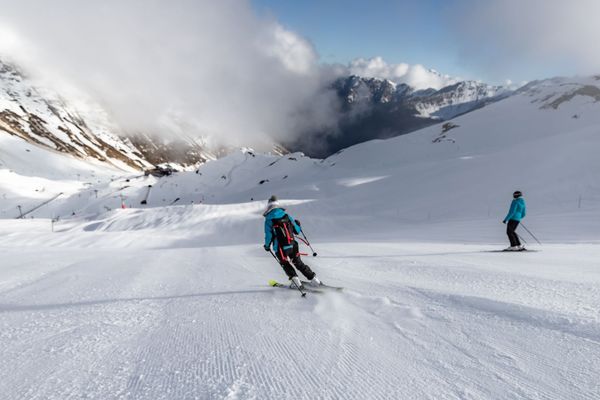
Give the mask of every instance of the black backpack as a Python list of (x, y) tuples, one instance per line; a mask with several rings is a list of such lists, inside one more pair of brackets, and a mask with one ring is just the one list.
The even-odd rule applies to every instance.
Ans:
[(280, 247), (288, 246), (293, 244), (295, 231), (294, 227), (288, 215), (286, 213), (282, 218), (274, 219), (272, 220), (274, 237), (276, 238)]

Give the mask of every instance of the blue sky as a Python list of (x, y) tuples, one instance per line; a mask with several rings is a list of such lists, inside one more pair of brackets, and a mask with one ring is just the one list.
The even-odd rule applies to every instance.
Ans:
[[(506, 44), (500, 43), (503, 53), (497, 57), (504, 57), (500, 65), (494, 65), (494, 46), (501, 38), (487, 38), (487, 42), (477, 43), (476, 38), (470, 39), (460, 35), (463, 22), (467, 25), (480, 16), (469, 14), (470, 21), (461, 21), (461, 10), (475, 10), (482, 4), (472, 0), (422, 0), (418, 1), (398, 0), (298, 0), (294, 1), (276, 0), (250, 0), (259, 15), (273, 18), (286, 27), (311, 41), (320, 55), (322, 61), (327, 63), (336, 62), (345, 64), (354, 58), (382, 56), (388, 63), (422, 64), (445, 74), (497, 83), (510, 79), (515, 82), (565, 73), (572, 74), (576, 72), (563, 65), (553, 65), (537, 60), (522, 60), (511, 56), (510, 49), (513, 43)], [(504, 29), (510, 30), (510, 20), (496, 22)], [(503, 36), (505, 32), (500, 31), (498, 36)], [(482, 16), (483, 21), (491, 15)], [(488, 4), (494, 2), (485, 0)], [(527, 55), (527, 50), (521, 53)]]
[(400, 1), (373, 0), (368, 2), (356, 0), (306, 0), (292, 1), (270, 0), (251, 0), (259, 14), (274, 17), (285, 26), (307, 38), (314, 44), (325, 62), (340, 62), (345, 63), (357, 57), (383, 56), (388, 62), (398, 62), (419, 63), (424, 58), (448, 68), (453, 64), (446, 59), (453, 52), (447, 50), (443, 54), (430, 52), (427, 47), (445, 48), (437, 43), (444, 38), (439, 18), (441, 13), (439, 7), (444, 2), (437, 0), (429, 0), (413, 4), (404, 4)]

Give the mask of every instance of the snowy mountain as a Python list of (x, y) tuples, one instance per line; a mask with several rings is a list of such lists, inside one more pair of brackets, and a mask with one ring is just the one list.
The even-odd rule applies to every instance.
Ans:
[[(524, 158), (508, 156), (496, 166), (479, 166), (479, 162), (490, 162), (482, 154), (499, 154), (508, 143), (511, 148), (523, 141), (536, 144), (530, 151), (535, 154), (553, 134), (575, 135), (573, 130), (593, 127), (596, 122), (594, 108), (600, 94), (597, 77), (571, 79), (563, 78), (532, 82), (512, 95), (499, 100), (503, 92), (462, 83), (436, 91), (437, 105), (445, 104), (460, 107), (457, 99), (465, 100), (479, 96), (496, 101), (471, 112), (414, 132), (407, 136), (385, 141), (373, 141), (354, 146), (322, 161), (297, 155), (262, 156), (251, 151), (207, 164), (203, 169), (217, 172), (190, 175), (193, 185), (183, 181), (170, 188), (168, 193), (161, 193), (157, 207), (176, 201), (187, 204), (211, 201), (237, 202), (260, 198), (272, 191), (303, 197), (328, 193), (325, 187), (315, 191), (315, 183), (305, 184), (303, 176), (318, 176), (321, 180), (333, 173), (331, 187), (338, 187), (335, 181), (347, 179), (347, 170), (335, 179), (339, 165), (352, 164), (364, 169), (372, 163), (393, 166), (393, 173), (385, 169), (372, 171), (373, 176), (388, 176), (405, 177), (406, 171), (413, 171), (413, 164), (430, 162), (449, 170), (440, 174), (440, 179), (463, 165), (477, 171), (487, 171), (498, 178), (504, 174), (514, 176), (512, 185), (524, 187), (529, 184), (538, 186), (546, 174), (543, 170), (535, 180), (521, 182), (521, 168), (532, 164), (528, 155)], [(0, 164), (6, 168), (2, 173), (7, 174), (1, 188), (5, 199), (13, 199), (3, 203), (2, 217), (18, 216), (17, 204), (28, 210), (60, 192), (75, 193), (75, 198), (67, 199), (67, 193), (53, 203), (53, 207), (42, 207), (30, 216), (78, 215), (84, 211), (96, 213), (119, 206), (121, 201), (113, 201), (119, 185), (129, 187), (122, 194), (136, 205), (145, 197), (148, 177), (134, 181), (143, 184), (141, 189), (131, 182), (113, 183), (114, 178), (120, 174), (116, 168), (104, 168), (100, 159), (95, 165), (74, 160), (67, 162), (57, 153), (43, 150), (49, 146), (31, 146), (18, 135), (2, 135), (1, 139)], [(433, 103), (433, 93), (425, 96), (404, 86), (395, 86), (388, 81), (354, 79), (358, 89), (370, 81), (369, 91), (352, 90), (348, 103), (398, 104), (394, 96), (414, 100), (421, 96), (421, 106), (426, 107), (424, 98)], [(472, 184), (473, 192), (468, 188), (470, 195), (498, 211), (503, 207), (503, 202), (493, 207), (488, 196), (498, 191), (498, 186), (482, 188)], [(410, 186), (427, 186), (427, 203), (441, 188), (429, 178), (423, 178), (423, 182), (410, 179)], [(103, 204), (101, 200), (88, 204), (79, 204), (84, 182), (86, 197), (111, 194), (111, 204)], [(578, 196), (595, 198), (596, 194), (578, 179), (570, 179), (571, 186), (577, 185)], [(437, 204), (426, 212), (430, 215), (459, 203), (458, 198)], [(284, 174), (259, 173), (260, 168), (268, 167), (265, 171), (279, 170), (270, 165), (289, 164)], [(561, 170), (550, 176), (538, 193), (547, 191), (553, 179), (566, 173)], [(70, 183), (68, 188), (50, 191), (53, 180)], [(238, 183), (232, 183), (232, 177), (244, 171), (247, 176)], [(289, 188), (295, 176), (300, 180), (298, 192)], [(48, 120), (61, 122), (60, 118), (49, 111)], [(34, 102), (46, 112), (50, 106), (40, 101)], [(444, 187), (443, 192), (456, 193), (452, 187)], [(409, 207), (418, 207), (422, 199), (415, 197), (417, 203)], [(58, 113), (68, 123), (73, 119)], [(562, 198), (567, 195), (554, 193), (553, 197)], [(528, 167), (538, 172), (539, 164)], [(582, 169), (582, 176), (587, 176), (588, 169)], [(406, 182), (400, 181), (394, 184), (406, 186)], [(177, 182), (178, 178), (170, 178), (170, 182)], [(138, 142), (131, 147), (142, 147)], [(157, 154), (161, 155), (165, 152), (158, 149)], [(470, 149), (476, 144), (483, 147)], [(447, 177), (451, 182), (457, 178)], [(571, 146), (566, 144), (561, 151)], [(14, 184), (19, 181), (19, 190)], [(343, 184), (339, 190), (346, 190)]]
[(30, 143), (74, 156), (83, 159), (88, 157), (107, 162), (121, 168), (138, 169), (149, 166), (141, 154), (118, 137), (104, 130), (93, 132), (77, 112), (64, 103), (61, 98), (52, 93), (43, 93), (32, 85), (16, 68), (0, 62), (0, 128), (3, 134), (7, 133), (20, 138)]
[[(203, 164), (199, 169), (160, 178), (139, 175), (117, 176), (101, 169), (88, 181), (55, 177), (23, 179), (2, 168), (0, 183), (13, 176), (12, 184), (1, 188), (0, 252), (0, 333), (2, 392), (6, 398), (31, 398), (372, 399), (455, 398), (490, 399), (597, 399), (600, 368), (600, 287), (598, 222), (600, 218), (600, 77), (534, 81), (511, 96), (473, 111), (402, 136), (358, 144), (320, 161), (297, 153), (284, 156), (265, 155), (246, 150)], [(295, 290), (268, 287), (269, 279), (288, 282), (280, 266), (263, 248), (263, 211), (268, 196), (276, 193), (287, 211), (302, 222), (302, 228), (319, 256), (303, 258), (324, 282), (345, 288), (342, 292), (313, 291), (303, 298)], [(523, 224), (543, 242), (541, 247), (521, 226), (518, 231), (533, 251), (517, 253), (496, 252), (506, 246), (504, 219), (515, 188), (523, 192), (529, 209)], [(14, 216), (43, 200), (53, 200), (17, 221)], [(56, 153), (31, 147), (37, 157), (59, 157)], [(18, 166), (22, 150), (4, 162)], [(66, 193), (53, 201), (57, 189)]]
[(342, 113), (340, 117), (339, 132), (326, 132), (308, 133), (308, 140), (301, 139), (290, 148), (303, 151), (312, 156), (325, 157), (343, 148), (372, 139), (389, 138), (410, 132), (471, 111), (509, 96), (513, 93), (510, 89), (474, 81), (461, 81), (438, 90), (432, 89), (416, 90), (405, 84), (397, 84), (387, 79), (367, 78), (354, 75), (336, 80), (333, 85), (342, 105)]
[(338, 79), (334, 85), (340, 97), (344, 99), (346, 110), (351, 110), (357, 106), (395, 103), (399, 106), (410, 107), (416, 116), (427, 118), (449, 119), (487, 104), (501, 99), (510, 95), (512, 91), (504, 87), (498, 86), (492, 86), (484, 83), (473, 81), (462, 81), (438, 90), (432, 89), (416, 90), (405, 84), (397, 84), (389, 80), (374, 78), (367, 78), (356, 76)]
[(443, 120), (447, 120), (494, 102), (498, 101), (513, 94), (510, 89), (500, 86), (492, 86), (484, 83), (473, 81), (462, 81), (435, 91), (417, 91), (405, 97), (404, 103), (412, 105), (421, 117), (428, 118), (437, 118)]
[[(390, 213), (401, 219), (444, 219), (463, 218), (476, 212), (472, 207), (464, 208), (461, 199), (467, 197), (476, 205), (480, 217), (501, 214), (505, 206), (505, 194), (519, 187), (526, 193), (538, 212), (558, 213), (582, 200), (594, 203), (600, 195), (593, 179), (588, 179), (598, 162), (592, 150), (593, 136), (600, 125), (598, 109), (600, 93), (598, 77), (571, 79), (555, 79), (530, 83), (512, 96), (471, 112), (420, 130), (391, 139), (370, 141), (350, 147), (324, 160), (313, 159), (297, 153), (283, 156), (257, 154), (251, 151), (236, 153), (206, 164), (195, 173), (184, 173), (158, 181), (163, 189), (157, 189), (154, 178), (146, 177), (87, 188), (84, 198), (89, 198), (92, 193), (113, 193), (119, 185), (128, 187), (121, 192), (134, 207), (146, 197), (148, 184), (153, 184), (152, 195), (144, 207), (161, 206), (177, 200), (177, 204), (220, 203), (238, 203), (262, 199), (274, 192), (295, 199), (344, 199), (342, 206), (335, 202), (335, 212), (351, 215), (361, 215), (359, 204), (377, 204), (370, 214), (381, 212), (380, 218), (388, 218)], [(104, 204), (102, 199), (84, 204), (78, 196), (55, 203), (52, 213), (58, 215), (89, 213), (96, 214), (116, 205)], [(568, 168), (556, 163), (563, 155), (571, 160)], [(47, 209), (32, 215), (49, 216)], [(384, 205), (395, 204), (392, 211)], [(410, 196), (401, 195), (406, 191)]]
[[(530, 97), (533, 104), (538, 104), (541, 109), (552, 109), (557, 110), (562, 107), (567, 107), (573, 100), (578, 101), (584, 100), (584, 104), (600, 102), (600, 74), (587, 78), (572, 79), (566, 78), (557, 78), (531, 82), (519, 89), (517, 93)], [(579, 114), (573, 114), (572, 118), (579, 118)]]
[(0, 61), (0, 135), (8, 134), (22, 139), (29, 143), (85, 160), (94, 159), (124, 170), (139, 170), (148, 168), (156, 164), (168, 162), (184, 165), (193, 165), (216, 157), (215, 152), (209, 150), (202, 140), (191, 138), (165, 139), (141, 133), (124, 135), (122, 131), (101, 107), (97, 106), (87, 110), (85, 116), (79, 110), (58, 94), (46, 88), (39, 88), (15, 67)]
[[(233, 150), (226, 148), (210, 148), (205, 140), (191, 137), (172, 136), (168, 139), (149, 135), (143, 132), (126, 134), (99, 105), (87, 105), (85, 112), (51, 90), (37, 86), (15, 67), (0, 61), (0, 134), (5, 133), (18, 137), (30, 143), (82, 159), (94, 159), (124, 169), (146, 169), (159, 163), (171, 163), (187, 166), (214, 159)], [(481, 107), (511, 94), (509, 90), (472, 81), (460, 82), (439, 90), (415, 90), (404, 84), (396, 84), (388, 80), (352, 76), (334, 81), (333, 86), (342, 105), (339, 120), (339, 132), (308, 132), (299, 139), (285, 145), (292, 151), (303, 151), (312, 156), (325, 157), (345, 147), (375, 138), (386, 138), (406, 133)], [(283, 153), (288, 151), (279, 145), (273, 145), (273, 151)]]

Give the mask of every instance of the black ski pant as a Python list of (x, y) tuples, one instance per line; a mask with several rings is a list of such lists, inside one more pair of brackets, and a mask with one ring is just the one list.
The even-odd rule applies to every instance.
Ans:
[(513, 246), (519, 246), (522, 244), (521, 243), (518, 236), (515, 231), (520, 222), (512, 219), (507, 222), (507, 235), (510, 241), (510, 245)]
[(298, 275), (294, 267), (300, 271), (307, 279), (311, 280), (316, 275), (302, 260), (299, 253), (299, 248), (298, 243), (294, 240), (292, 248), (284, 249), (280, 247), (277, 251), (277, 257), (282, 267), (287, 275), (290, 279)]

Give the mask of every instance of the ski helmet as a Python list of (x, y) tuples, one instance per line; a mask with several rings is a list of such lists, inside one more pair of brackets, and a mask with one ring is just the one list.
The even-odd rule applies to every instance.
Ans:
[(263, 214), (263, 216), (265, 216), (271, 211), (274, 209), (279, 208), (281, 208), (277, 198), (275, 195), (272, 195), (268, 200), (267, 208)]
[(522, 192), (517, 190), (517, 191), (514, 192), (513, 195), (514, 198), (518, 198), (522, 196)]

